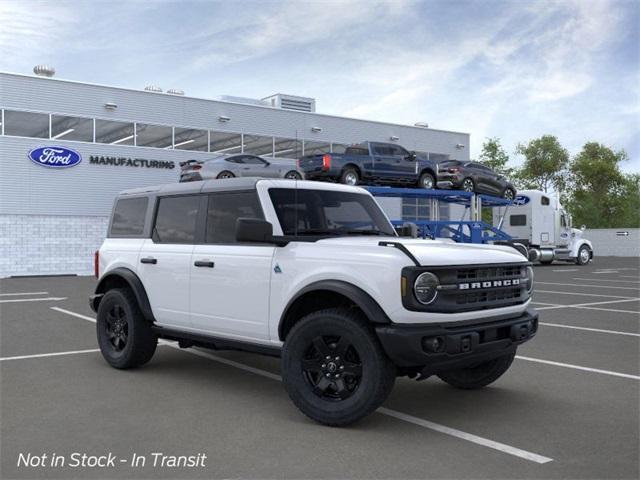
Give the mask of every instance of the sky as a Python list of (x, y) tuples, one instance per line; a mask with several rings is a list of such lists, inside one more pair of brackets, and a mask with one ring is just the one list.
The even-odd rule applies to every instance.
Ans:
[(492, 1), (329, 0), (319, 1), (130, 1), (0, 0), (0, 71), (29, 74), (36, 63), (55, 66), (58, 78), (138, 89), (150, 84), (184, 90), (188, 96), (212, 98), (222, 95), (262, 98), (277, 92), (316, 98), (319, 113), (405, 124), (425, 122), (432, 128), (471, 133), (471, 157), (478, 157), (484, 139), (498, 136), (517, 166), (523, 159), (515, 154), (517, 144), (545, 134), (554, 134), (573, 156), (586, 141), (596, 141), (627, 153), (630, 159), (622, 165), (624, 171), (640, 173), (640, 0)]

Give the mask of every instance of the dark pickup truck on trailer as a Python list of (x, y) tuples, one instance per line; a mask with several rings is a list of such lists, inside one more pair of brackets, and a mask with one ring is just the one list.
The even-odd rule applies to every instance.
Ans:
[(325, 180), (334, 181), (349, 185), (356, 185), (360, 183), (370, 183), (390, 185), (416, 186), (427, 189), (435, 189), (437, 174), (437, 163), (395, 144), (371, 142), (366, 142), (347, 147), (344, 154), (328, 153), (305, 156), (298, 160), (298, 168), (304, 172), (306, 180)]

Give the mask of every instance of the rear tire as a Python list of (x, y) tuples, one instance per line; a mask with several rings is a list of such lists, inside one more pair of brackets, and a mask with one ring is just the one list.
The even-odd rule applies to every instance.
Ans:
[(223, 179), (234, 178), (235, 176), (232, 172), (228, 171), (223, 171), (219, 173), (216, 178), (219, 179)]
[(504, 192), (503, 193), (503, 198), (510, 201), (514, 200), (515, 196), (515, 192), (514, 190), (510, 188), (506, 188)]
[(286, 173), (284, 177), (285, 179), (302, 180), (302, 177), (300, 173), (296, 171), (290, 171)]
[(366, 319), (358, 313), (343, 308), (334, 308), (311, 313), (295, 324), (285, 341), (282, 353), (282, 369), (284, 386), (294, 404), (308, 417), (320, 423), (331, 426), (344, 426), (354, 423), (376, 410), (384, 401), (392, 390), (397, 370), (386, 355)]
[(127, 289), (112, 289), (107, 292), (99, 303), (96, 322), (98, 343), (102, 354), (105, 359), (112, 367), (120, 369), (134, 368), (145, 364), (153, 357), (157, 344), (157, 337), (151, 329), (151, 323), (145, 319), (132, 292)]
[(465, 178), (462, 183), (461, 186), (461, 190), (468, 192), (474, 192), (475, 190), (475, 184), (472, 178)]
[(516, 350), (508, 354), (480, 364), (474, 367), (458, 369), (439, 373), (438, 376), (443, 381), (456, 388), (463, 389), (479, 389), (492, 383), (502, 376), (508, 370), (512, 363), (515, 356)]
[(340, 179), (340, 183), (347, 185), (351, 185), (353, 186), (358, 185), (360, 180), (358, 172), (353, 168), (349, 167), (344, 169), (341, 175)]

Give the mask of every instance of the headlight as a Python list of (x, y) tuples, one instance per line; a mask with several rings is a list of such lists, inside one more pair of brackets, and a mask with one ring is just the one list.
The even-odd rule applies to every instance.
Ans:
[(526, 270), (527, 288), (529, 294), (530, 296), (533, 291), (534, 281), (534, 275), (533, 268), (529, 265)]
[(418, 301), (423, 305), (427, 305), (433, 302), (437, 295), (437, 288), (439, 284), (439, 281), (437, 276), (430, 272), (426, 272), (419, 275), (415, 281), (414, 286), (414, 293)]

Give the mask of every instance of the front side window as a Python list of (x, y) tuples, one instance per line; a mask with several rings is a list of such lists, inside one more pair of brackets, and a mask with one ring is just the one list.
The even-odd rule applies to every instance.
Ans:
[(140, 197), (138, 198), (131, 198), (121, 199), (117, 201), (114, 211), (110, 234), (111, 237), (129, 237), (142, 235), (144, 229), (144, 225), (148, 202), (148, 197)]
[(363, 234), (395, 236), (394, 230), (375, 201), (368, 195), (356, 193), (321, 190), (293, 189), (270, 189), (269, 194), (275, 209), (284, 235), (294, 235), (342, 236)]
[(206, 232), (206, 243), (223, 244), (231, 244), (236, 243), (236, 222), (238, 218), (264, 218), (256, 192), (251, 190), (250, 192), (233, 192), (217, 193), (209, 195)]
[(196, 220), (200, 201), (200, 196), (194, 195), (188, 196), (181, 196), (160, 198), (157, 211), (155, 224), (152, 237), (155, 243), (184, 244), (195, 243)]
[(546, 206), (550, 205), (550, 199), (548, 197), (544, 196), (542, 196), (541, 199), (541, 205)]

